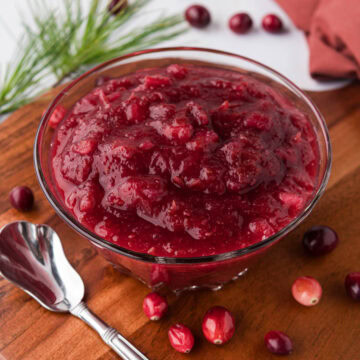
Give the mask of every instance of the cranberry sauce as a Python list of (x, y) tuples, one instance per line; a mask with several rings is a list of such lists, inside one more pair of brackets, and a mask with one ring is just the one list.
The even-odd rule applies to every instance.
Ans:
[(67, 209), (86, 227), (105, 239), (125, 248), (154, 255), (175, 257), (211, 255), (242, 248), (260, 241), (279, 231), (298, 215), (311, 197), (316, 186), (319, 160), (317, 138), (307, 116), (298, 110), (292, 103), (266, 84), (249, 76), (230, 71), (213, 68), (174, 64), (164, 68), (145, 69), (121, 78), (107, 79), (76, 103), (60, 123), (55, 132), (52, 147), (52, 165), (54, 181)]

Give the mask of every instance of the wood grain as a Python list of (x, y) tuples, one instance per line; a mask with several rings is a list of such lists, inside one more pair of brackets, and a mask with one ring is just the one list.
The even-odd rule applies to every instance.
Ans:
[[(153, 360), (185, 358), (171, 349), (167, 339), (167, 330), (170, 324), (180, 320), (193, 330), (196, 337), (196, 346), (188, 359), (236, 359), (241, 360), (258, 359), (272, 359), (263, 345), (263, 337), (268, 330), (277, 329), (287, 332), (294, 340), (295, 350), (290, 359), (360, 360), (360, 321), (359, 305), (346, 297), (343, 286), (344, 276), (350, 271), (359, 270), (360, 246), (360, 126), (360, 84), (354, 84), (346, 88), (329, 92), (310, 94), (325, 116), (330, 129), (334, 153), (333, 171), (328, 189), (310, 217), (300, 227), (267, 253), (259, 264), (241, 279), (218, 292), (202, 291), (184, 294), (179, 297), (169, 295), (170, 314), (159, 323), (152, 323), (143, 315), (141, 306), (143, 298), (149, 291), (144, 285), (117, 272), (90, 247), (88, 243), (69, 228), (58, 218), (42, 194), (36, 180), (32, 160), (32, 149), (35, 132), (42, 112), (58, 89), (11, 115), (0, 127), (0, 226), (14, 220), (24, 219), (37, 223), (48, 223), (59, 233), (66, 253), (86, 284), (88, 305), (101, 317), (119, 330)], [(2, 279), (0, 283), (0, 355), (7, 360), (75, 359), (100, 360), (117, 359), (116, 355), (104, 344), (95, 333), (79, 320), (68, 315), (51, 313), (44, 309), (28, 296)], [(236, 315), (237, 331), (233, 340), (225, 346), (216, 348), (205, 341), (201, 334), (201, 319), (206, 309), (217, 304), (228, 307)], [(304, 230), (314, 224), (327, 224), (335, 228), (339, 234), (341, 242), (337, 250), (324, 258), (312, 259), (303, 254), (300, 241)], [(301, 307), (291, 298), (290, 287), (294, 279), (301, 275), (311, 275), (319, 279), (323, 286), (324, 294), (320, 304), (312, 309)], [(7, 196), (13, 186), (26, 184), (35, 191), (36, 205), (34, 210), (26, 214), (20, 213), (10, 207)]]

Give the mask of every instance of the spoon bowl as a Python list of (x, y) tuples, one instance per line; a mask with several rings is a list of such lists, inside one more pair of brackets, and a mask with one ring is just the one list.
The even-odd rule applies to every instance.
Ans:
[(84, 284), (80, 276), (67, 260), (59, 237), (53, 229), (46, 225), (37, 225), (24, 221), (18, 221), (7, 224), (0, 229), (0, 275), (19, 287), (36, 300), (46, 309), (57, 312), (69, 312), (82, 320), (92, 327), (113, 350), (125, 360), (148, 360), (145, 356), (120, 334), (95, 315), (82, 300), (85, 292)]
[(37, 225), (24, 221), (19, 221), (5, 225), (0, 231), (0, 271), (1, 275), (11, 282), (15, 283), (47, 309), (52, 311), (63, 312), (69, 311), (81, 302), (85, 291), (83, 282), (81, 278), (68, 261), (64, 253), (59, 237), (53, 229), (46, 225)]

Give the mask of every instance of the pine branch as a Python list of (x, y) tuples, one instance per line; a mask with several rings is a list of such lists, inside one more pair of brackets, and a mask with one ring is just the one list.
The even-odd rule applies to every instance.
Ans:
[(41, 82), (53, 77), (57, 79), (56, 85), (69, 77), (97, 64), (129, 52), (147, 48), (173, 38), (186, 31), (181, 16), (161, 16), (140, 28), (130, 28), (131, 20), (136, 16), (143, 16), (141, 10), (150, 0), (135, 0), (116, 16), (110, 14), (103, 0), (91, 0), (88, 12), (83, 9), (79, 0), (64, 0), (60, 9), (54, 10), (49, 5), (50, 0), (33, 0), (30, 4), (30, 10), (35, 24), (33, 28), (24, 22), (24, 35), (15, 60), (6, 65), (0, 75), (0, 115), (12, 111), (29, 102), (43, 90)]

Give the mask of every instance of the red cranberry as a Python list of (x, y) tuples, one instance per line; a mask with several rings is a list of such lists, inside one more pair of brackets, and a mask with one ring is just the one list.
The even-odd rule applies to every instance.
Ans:
[(176, 350), (182, 353), (189, 353), (193, 347), (194, 345), (194, 338), (192, 333), (190, 329), (183, 325), (178, 323), (170, 327), (168, 331), (168, 335), (171, 346)]
[(238, 13), (231, 17), (229, 21), (229, 26), (231, 30), (235, 33), (239, 34), (243, 34), (249, 31), (252, 26), (253, 23), (251, 17), (246, 13)]
[(156, 321), (162, 318), (167, 311), (168, 309), (168, 305), (166, 299), (155, 292), (148, 294), (144, 299), (143, 304), (143, 308), (144, 312), (149, 319), (155, 321)]
[(31, 189), (25, 186), (19, 186), (12, 189), (9, 195), (9, 199), (12, 206), (18, 210), (21, 211), (27, 211), (31, 209), (33, 205), (34, 201), (34, 197), (33, 193)]
[(127, 4), (127, 0), (113, 0), (109, 3), (108, 8), (108, 10), (111, 14), (116, 15), (126, 8)]
[(277, 15), (273, 14), (269, 14), (265, 16), (262, 21), (262, 25), (265, 30), (271, 33), (277, 33), (281, 32), (283, 28), (283, 24), (281, 20)]
[(355, 300), (360, 301), (360, 272), (352, 272), (347, 275), (345, 281), (345, 286), (347, 293), (351, 298)]
[(306, 276), (304, 277), (300, 277), (296, 279), (292, 286), (292, 294), (295, 300), (301, 304), (305, 306), (313, 306), (317, 304), (320, 300), (322, 295), (322, 290), (321, 286), (317, 280), (311, 277)]
[(272, 353), (278, 355), (289, 355), (293, 350), (293, 345), (291, 340), (287, 335), (280, 331), (269, 331), (265, 336), (264, 341), (265, 339), (265, 344), (268, 350)]
[(188, 21), (191, 26), (198, 28), (203, 28), (209, 25), (209, 24), (211, 20), (211, 16), (209, 12), (204, 6), (198, 5), (192, 5), (186, 10), (185, 15), (186, 20)]
[(339, 239), (336, 232), (330, 228), (326, 226), (314, 226), (307, 231), (304, 235), (303, 240), (303, 245), (307, 253), (318, 256), (326, 254), (334, 250), (338, 244)]
[(231, 339), (234, 334), (235, 330), (235, 320), (232, 314), (224, 307), (217, 306), (208, 310), (205, 315), (203, 319), (202, 326), (202, 330), (205, 337), (208, 341), (214, 344), (219, 345), (223, 344), (227, 342)]

